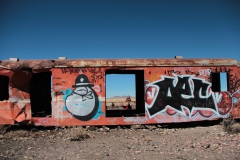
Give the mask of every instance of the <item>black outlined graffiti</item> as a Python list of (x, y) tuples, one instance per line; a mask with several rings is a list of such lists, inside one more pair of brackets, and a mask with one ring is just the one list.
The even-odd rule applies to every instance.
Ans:
[(192, 111), (197, 109), (206, 110), (210, 110), (218, 114), (213, 95), (211, 90), (209, 94), (209, 89), (211, 85), (210, 83), (205, 81), (205, 79), (195, 78), (192, 76), (187, 75), (185, 76), (179, 76), (175, 75), (175, 77), (169, 77), (163, 76), (163, 79), (160, 80), (146, 85), (148, 86), (146, 87), (154, 87), (158, 90), (156, 95), (155, 98), (151, 104), (146, 107), (150, 117), (153, 117), (155, 114), (163, 112), (166, 110), (167, 106), (171, 107), (177, 111), (183, 114), (185, 114), (183, 107), (187, 108), (189, 110), (189, 114), (190, 113), (194, 112)]
[(169, 75), (170, 76), (174, 75), (172, 74), (180, 75), (181, 72), (180, 71), (170, 70), (165, 70), (164, 73)]
[(66, 74), (67, 73), (73, 74), (74, 73), (85, 73), (87, 72), (92, 73), (91, 77), (90, 78), (90, 83), (98, 83), (98, 81), (104, 77), (102, 72), (101, 69), (102, 68), (61, 68), (62, 73)]
[(232, 73), (233, 69), (225, 67), (217, 67), (213, 68), (210, 68), (213, 74), (214, 73), (220, 72), (224, 72), (228, 73), (229, 77), (229, 92), (232, 93), (236, 91), (240, 86), (240, 79), (238, 79), (238, 75), (237, 74), (233, 75)]
[(85, 68), (61, 68), (62, 73), (64, 73), (64, 74), (69, 72), (70, 74), (77, 73), (81, 73), (79, 72), (86, 73), (87, 71), (87, 69)]
[(92, 73), (90, 81), (92, 83), (99, 83), (97, 82), (101, 79), (103, 79), (103, 74), (101, 70), (101, 68), (88, 68), (88, 70), (91, 74)]
[(210, 68), (212, 72), (228, 72), (229, 73), (233, 71), (231, 68), (221, 67), (216, 67), (214, 68)]
[(66, 101), (66, 107), (67, 111), (73, 115), (76, 118), (83, 121), (87, 121), (93, 118), (96, 114), (98, 110), (99, 102), (98, 97), (96, 93), (92, 88), (94, 85), (90, 83), (87, 76), (83, 74), (81, 74), (77, 76), (75, 83), (76, 84), (71, 87), (75, 88), (70, 95), (67, 96)]
[(200, 75), (199, 73), (194, 73), (196, 72), (189, 70), (184, 71), (187, 73), (185, 74), (192, 75), (196, 76), (196, 77)]
[(230, 76), (229, 81), (229, 91), (232, 93), (237, 90), (240, 89), (240, 78), (239, 80), (236, 74), (234, 76), (232, 75), (228, 75)]
[(182, 72), (186, 71), (184, 72), (189, 75), (193, 75), (197, 77), (198, 76), (201, 74), (197, 73), (196, 73), (190, 69), (183, 70), (185, 69), (181, 67), (180, 69), (176, 68), (173, 69), (175, 70), (165, 70), (164, 73), (169, 76), (172, 76), (173, 74), (177, 75), (181, 75), (181, 71)]

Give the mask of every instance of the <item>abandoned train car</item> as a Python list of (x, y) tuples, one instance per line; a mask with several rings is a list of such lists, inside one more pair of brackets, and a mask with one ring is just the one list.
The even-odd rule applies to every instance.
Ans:
[[(26, 124), (47, 126), (94, 125), (120, 125), (186, 122), (208, 120), (214, 120), (231, 116), (237, 119), (240, 117), (240, 70), (238, 60), (232, 59), (187, 59), (183, 58), (163, 59), (88, 59), (70, 60), (62, 57), (55, 60), (21, 60), (12, 58), (0, 61), (0, 124)], [(135, 77), (135, 87), (136, 105), (135, 109), (129, 110), (116, 110), (106, 109), (106, 76), (111, 74), (132, 75)], [(222, 88), (220, 75), (225, 77), (226, 88)]]

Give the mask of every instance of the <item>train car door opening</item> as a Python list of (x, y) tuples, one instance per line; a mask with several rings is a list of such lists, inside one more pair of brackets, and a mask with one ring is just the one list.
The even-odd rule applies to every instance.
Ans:
[(7, 100), (9, 99), (9, 77), (8, 76), (4, 76), (0, 75), (0, 92), (1, 90), (0, 95), (0, 101)]
[(34, 73), (31, 80), (30, 85), (30, 97), (31, 105), (32, 117), (42, 117), (51, 116), (52, 112), (51, 103), (52, 99), (51, 94), (51, 72), (44, 72), (40, 73)]

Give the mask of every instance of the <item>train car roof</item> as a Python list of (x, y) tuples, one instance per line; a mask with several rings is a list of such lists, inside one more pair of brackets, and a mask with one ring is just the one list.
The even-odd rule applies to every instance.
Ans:
[(158, 58), (150, 59), (66, 59), (44, 60), (20, 60), (17, 58), (11, 58), (8, 60), (0, 60), (0, 68), (4, 68), (12, 70), (18, 70), (35, 69), (33, 70), (43, 69), (73, 67), (114, 67), (112, 66), (121, 67), (143, 67), (166, 66), (238, 66), (239, 68), (240, 64), (239, 61), (235, 59), (226, 58), (218, 59), (192, 59), (180, 58), (162, 59)]

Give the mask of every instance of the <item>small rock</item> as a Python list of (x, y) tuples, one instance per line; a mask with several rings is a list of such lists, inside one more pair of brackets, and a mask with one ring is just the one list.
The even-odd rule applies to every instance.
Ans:
[(208, 144), (204, 146), (205, 150), (207, 148), (210, 148), (210, 144)]
[(141, 150), (135, 152), (138, 154), (141, 153)]
[(142, 128), (141, 125), (132, 125), (131, 128), (134, 129), (141, 129)]
[(226, 132), (220, 132), (219, 135), (224, 136), (226, 135)]
[(110, 130), (110, 128), (106, 127), (104, 127), (104, 132), (109, 132)]

